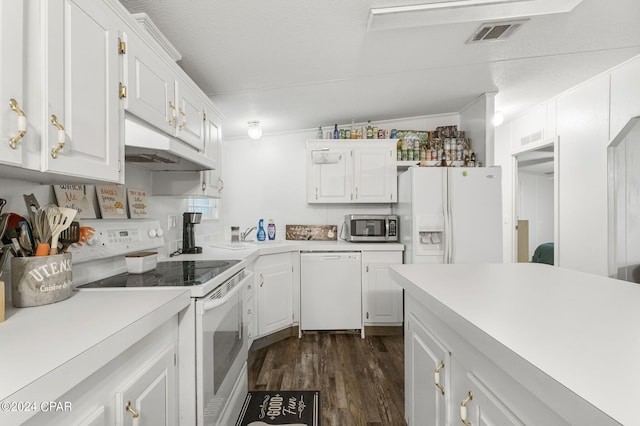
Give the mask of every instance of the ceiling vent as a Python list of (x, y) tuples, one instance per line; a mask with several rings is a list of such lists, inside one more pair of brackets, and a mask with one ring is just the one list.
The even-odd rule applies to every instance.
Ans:
[(498, 41), (505, 40), (511, 36), (523, 26), (529, 19), (522, 19), (524, 20), (508, 21), (489, 23), (483, 23), (480, 27), (467, 42), (472, 43), (488, 41)]

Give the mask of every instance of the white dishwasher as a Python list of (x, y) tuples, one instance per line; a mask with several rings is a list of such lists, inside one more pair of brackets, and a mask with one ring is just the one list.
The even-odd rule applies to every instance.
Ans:
[(301, 331), (308, 330), (333, 330), (362, 329), (361, 252), (301, 252), (300, 325)]

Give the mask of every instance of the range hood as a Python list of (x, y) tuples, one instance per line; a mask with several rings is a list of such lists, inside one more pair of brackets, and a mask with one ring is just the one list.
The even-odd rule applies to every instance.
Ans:
[(125, 116), (125, 162), (134, 164), (155, 171), (199, 171), (216, 169), (216, 162), (181, 140), (164, 133), (141, 121), (131, 116)]

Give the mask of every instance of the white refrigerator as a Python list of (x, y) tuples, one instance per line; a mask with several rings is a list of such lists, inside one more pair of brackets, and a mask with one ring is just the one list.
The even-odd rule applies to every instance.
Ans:
[(398, 202), (393, 212), (399, 216), (400, 242), (405, 245), (405, 263), (502, 263), (502, 206), (501, 171), (499, 167), (468, 168), (446, 167), (410, 167), (407, 171), (400, 174), (398, 178)]

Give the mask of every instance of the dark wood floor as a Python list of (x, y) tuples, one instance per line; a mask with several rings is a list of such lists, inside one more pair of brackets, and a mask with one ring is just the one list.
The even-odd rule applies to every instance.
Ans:
[(403, 336), (369, 336), (363, 339), (357, 334), (320, 333), (304, 333), (302, 338), (290, 337), (249, 354), (249, 390), (320, 390), (321, 402), (322, 426), (404, 426), (404, 391)]

